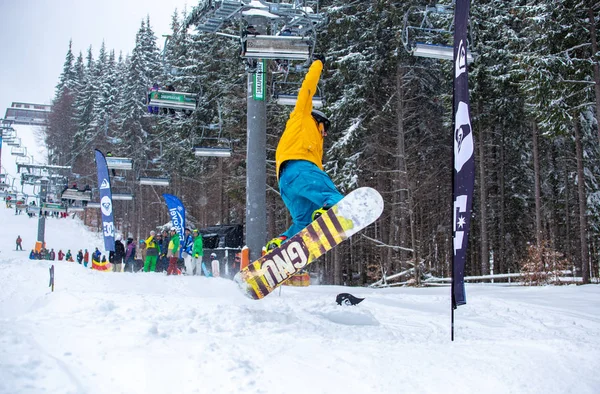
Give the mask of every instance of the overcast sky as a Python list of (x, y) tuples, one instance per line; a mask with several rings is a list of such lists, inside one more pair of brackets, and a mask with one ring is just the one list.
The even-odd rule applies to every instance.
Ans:
[(141, 21), (149, 14), (151, 26), (158, 38), (158, 43), (161, 48), (163, 43), (162, 35), (170, 32), (170, 20), (175, 9), (181, 11), (187, 6), (188, 10), (199, 2), (197, 0), (0, 0), (0, 87), (0, 117), (4, 117), (6, 108), (14, 101), (50, 104), (63, 66), (70, 38), (73, 42), (73, 52), (76, 57), (81, 50), (85, 56), (88, 46), (91, 46), (96, 59), (103, 40), (108, 50), (114, 49), (117, 56), (120, 50), (123, 54), (131, 53)]

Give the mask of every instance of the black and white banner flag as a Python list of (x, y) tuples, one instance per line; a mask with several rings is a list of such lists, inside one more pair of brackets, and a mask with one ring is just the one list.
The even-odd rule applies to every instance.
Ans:
[(453, 198), (454, 205), (453, 212), (453, 241), (454, 245), (452, 283), (452, 304), (454, 308), (460, 305), (466, 304), (466, 299), (464, 283), (464, 273), (471, 217), (471, 213), (475, 174), (474, 173), (474, 142), (470, 119), (467, 62), (467, 28), (470, 0), (457, 0), (455, 11), (454, 56), (454, 163)]

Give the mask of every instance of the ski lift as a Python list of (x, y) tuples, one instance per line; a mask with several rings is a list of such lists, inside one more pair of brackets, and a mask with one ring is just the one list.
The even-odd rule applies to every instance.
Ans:
[(117, 200), (122, 201), (129, 201), (133, 200), (134, 196), (132, 193), (118, 193), (114, 192), (116, 193), (112, 193), (112, 200), (115, 201)]
[[(444, 60), (453, 60), (454, 56), (453, 38), (454, 22), (454, 7), (449, 5), (436, 4), (425, 6), (414, 6), (410, 7), (404, 16), (402, 35), (402, 41), (407, 52), (415, 56), (439, 59)], [(467, 62), (473, 62), (473, 56), (469, 50), (467, 50)]]
[(123, 170), (131, 170), (133, 167), (132, 159), (131, 158), (119, 157), (107, 156), (106, 159), (108, 169)]
[(297, 60), (308, 61), (310, 57), (312, 40), (310, 38), (301, 36), (282, 36), (258, 35), (246, 34), (242, 39), (242, 57), (250, 59), (276, 59)]
[(139, 177), (139, 185), (158, 186), (169, 186), (171, 180), (167, 177), (154, 177), (143, 176)]
[(61, 197), (62, 200), (75, 201), (91, 201), (92, 197), (92, 193), (91, 189), (80, 190), (76, 188), (68, 188), (62, 192)]
[(17, 200), (15, 204), (15, 209), (19, 211), (21, 211), (26, 210), (27, 206), (25, 199), (24, 198), (20, 200)]
[(153, 88), (149, 92), (147, 101), (148, 111), (153, 114), (159, 114), (159, 109), (170, 110), (172, 114), (177, 110), (183, 111), (187, 115), (191, 114), (198, 107), (198, 94), (194, 93), (181, 92), (166, 90), (162, 90), (158, 89), (158, 85), (155, 84)]
[(134, 199), (134, 195), (132, 191), (131, 187), (127, 186), (123, 187), (120, 187), (115, 190), (114, 188), (112, 191), (112, 200), (115, 201), (131, 201)]
[(12, 139), (16, 138), (16, 131), (13, 127), (2, 128), (2, 138), (5, 139)]
[(13, 146), (11, 149), (11, 155), (16, 156), (22, 157), (26, 157), (27, 155), (27, 148), (25, 147), (17, 146)]
[(101, 207), (101, 206), (100, 202), (88, 202), (85, 208), (92, 209), (100, 209)]
[[(215, 124), (211, 124), (202, 127), (202, 134), (200, 140), (201, 144), (192, 148), (196, 157), (231, 157), (232, 151), (231, 139), (223, 136), (222, 127), (223, 121), (222, 123), (220, 104), (218, 110), (219, 122)], [(214, 130), (218, 130), (217, 136), (208, 137), (207, 134), (213, 134)]]
[(17, 156), (15, 159), (15, 163), (18, 164), (30, 164), (32, 161), (32, 157), (30, 156)]
[(34, 215), (35, 214), (39, 214), (41, 210), (39, 206), (35, 205), (28, 205), (26, 211), (26, 213)]
[(41, 204), (41, 210), (45, 212), (51, 212), (66, 213), (68, 208), (64, 205), (60, 203), (53, 203), (45, 202)]
[(7, 144), (7, 145), (15, 147), (20, 147), (21, 145), (21, 138), (20, 138), (14, 137), (16, 138), (9, 138), (4, 140)]
[[(295, 106), (298, 97), (298, 93), (301, 83), (289, 82), (278, 82), (274, 81), (272, 90), (274, 100), (276, 104), (287, 106)], [(322, 96), (320, 87), (317, 86), (317, 93), (313, 96), (312, 101), (313, 108), (321, 108), (324, 104), (324, 100)]]

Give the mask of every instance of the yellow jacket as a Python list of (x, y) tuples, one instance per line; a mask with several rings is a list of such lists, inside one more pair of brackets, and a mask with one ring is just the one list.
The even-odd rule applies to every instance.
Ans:
[(323, 171), (322, 156), (323, 158), (323, 137), (317, 127), (317, 125), (311, 114), (313, 108), (312, 102), (323, 67), (321, 60), (317, 60), (312, 63), (299, 91), (295, 107), (290, 116), (276, 150), (276, 172), (278, 180), (280, 167), (286, 160), (305, 160), (314, 163)]

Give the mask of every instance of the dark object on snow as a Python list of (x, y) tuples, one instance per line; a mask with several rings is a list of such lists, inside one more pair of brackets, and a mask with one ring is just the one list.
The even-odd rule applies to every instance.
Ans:
[(365, 299), (356, 297), (351, 294), (347, 293), (341, 293), (336, 296), (336, 301), (338, 305), (356, 305), (363, 301)]

